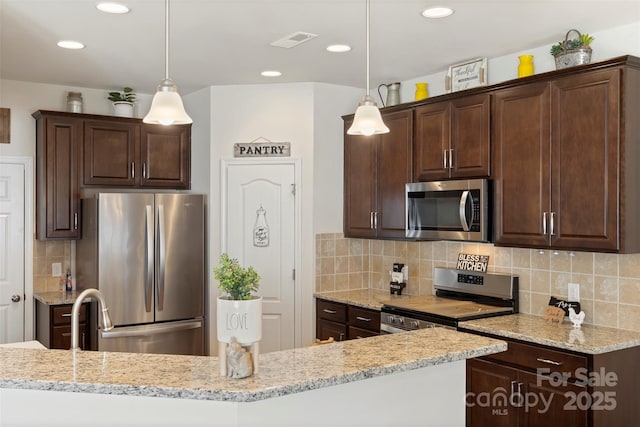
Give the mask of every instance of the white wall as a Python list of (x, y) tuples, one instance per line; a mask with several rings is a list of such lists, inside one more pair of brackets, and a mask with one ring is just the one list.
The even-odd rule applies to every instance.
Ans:
[[(302, 177), (298, 192), (301, 197), (301, 231), (302, 271), (297, 273), (300, 298), (301, 317), (296, 338), (296, 346), (308, 344), (314, 337), (312, 312), (313, 301), (316, 218), (320, 216), (328, 216), (326, 227), (341, 229), (342, 179), (342, 122), (339, 112), (348, 113), (344, 105), (350, 105), (352, 112), (357, 104), (358, 97), (352, 88), (342, 88), (335, 86), (310, 83), (293, 84), (247, 85), (211, 87), (211, 199), (220, 201), (220, 179), (221, 159), (233, 158), (233, 143), (250, 142), (258, 138), (265, 138), (273, 142), (291, 142), (291, 157), (301, 159)], [(210, 209), (211, 241), (210, 265), (216, 266), (221, 251), (220, 242), (220, 207)], [(210, 332), (210, 342), (215, 343), (215, 327)], [(333, 204), (327, 212), (319, 204)], [(214, 299), (212, 294), (210, 310), (214, 312)], [(320, 160), (328, 157), (328, 163), (320, 164)], [(315, 195), (318, 190), (323, 195), (317, 200)], [(317, 149), (321, 143), (326, 143), (326, 148)], [(339, 162), (339, 169), (334, 168)]]
[[(640, 56), (640, 21), (635, 23), (603, 31), (590, 33), (595, 38), (591, 44), (592, 50), (591, 62), (596, 62), (619, 56), (628, 55)], [(524, 51), (520, 51), (500, 57), (488, 59), (488, 83), (492, 84), (517, 78), (518, 56), (524, 54), (533, 54), (535, 74), (556, 70), (554, 59), (549, 53), (551, 44)], [(401, 82), (401, 100), (408, 103), (414, 99), (415, 83), (424, 82), (428, 83), (430, 97), (445, 94), (444, 80), (448, 70), (442, 70), (441, 72), (429, 75), (418, 77)], [(564, 32), (559, 39), (564, 39)]]
[[(25, 156), (35, 157), (35, 121), (31, 115), (34, 111), (41, 110), (66, 111), (66, 96), (69, 91), (77, 91), (82, 93), (84, 113), (93, 114), (112, 114), (111, 102), (107, 100), (108, 90), (102, 90), (17, 81), (0, 79), (0, 107), (11, 109), (11, 144), (0, 144), (0, 155)], [(135, 114), (139, 117), (145, 114), (150, 105), (151, 95), (139, 94)]]

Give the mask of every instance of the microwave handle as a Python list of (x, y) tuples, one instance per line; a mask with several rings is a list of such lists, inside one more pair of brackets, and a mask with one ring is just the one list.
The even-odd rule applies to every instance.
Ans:
[(465, 215), (467, 202), (470, 197), (470, 192), (466, 189), (462, 194), (460, 199), (459, 210), (459, 215), (461, 224), (464, 231), (467, 232), (470, 230), (470, 226)]

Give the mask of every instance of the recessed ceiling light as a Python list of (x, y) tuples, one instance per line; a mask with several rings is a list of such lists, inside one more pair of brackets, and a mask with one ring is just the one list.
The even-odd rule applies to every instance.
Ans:
[(282, 75), (282, 73), (276, 70), (269, 70), (261, 72), (261, 75), (265, 77), (278, 77)]
[(128, 7), (122, 4), (110, 2), (101, 2), (96, 5), (96, 8), (105, 13), (120, 14), (128, 13), (130, 10)]
[(58, 41), (57, 46), (58, 46), (62, 48), (69, 49), (82, 49), (86, 46), (80, 42), (68, 40)]
[(326, 48), (328, 52), (337, 53), (342, 53), (347, 52), (351, 50), (351, 48), (349, 45), (341, 44), (334, 44), (336, 45), (331, 45)]
[(442, 18), (447, 17), (453, 14), (455, 12), (451, 8), (439, 6), (433, 7), (423, 10), (422, 15), (427, 18)]

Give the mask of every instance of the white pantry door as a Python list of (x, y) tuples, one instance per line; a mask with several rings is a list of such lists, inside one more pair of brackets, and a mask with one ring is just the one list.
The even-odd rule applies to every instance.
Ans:
[(239, 260), (242, 266), (253, 266), (261, 277), (259, 290), (257, 294), (263, 297), (263, 317), (262, 340), (260, 344), (260, 353), (293, 348), (295, 344), (295, 281), (294, 277), (296, 240), (295, 163), (237, 162), (228, 161), (224, 169), (226, 185), (223, 203), (222, 234), (222, 251)]
[(24, 257), (25, 195), (24, 166), (17, 164), (0, 163), (0, 344), (5, 343), (24, 341), (24, 298), (25, 294), (24, 283)]

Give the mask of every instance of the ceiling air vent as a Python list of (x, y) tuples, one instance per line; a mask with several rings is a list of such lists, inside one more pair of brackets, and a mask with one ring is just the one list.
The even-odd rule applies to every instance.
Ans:
[(282, 38), (269, 44), (272, 46), (286, 48), (291, 48), (314, 38), (318, 36), (318, 35), (306, 32), (298, 31)]

